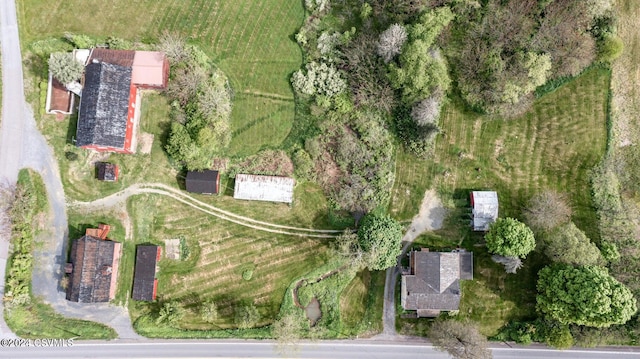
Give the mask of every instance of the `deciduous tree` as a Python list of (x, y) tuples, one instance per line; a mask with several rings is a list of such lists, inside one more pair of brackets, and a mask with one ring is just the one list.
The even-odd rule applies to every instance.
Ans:
[(293, 357), (293, 355), (298, 349), (297, 345), (302, 336), (303, 328), (304, 325), (302, 316), (295, 313), (289, 313), (274, 322), (272, 326), (272, 335), (276, 340), (276, 350), (286, 357)]
[(253, 327), (260, 321), (261, 317), (259, 311), (253, 303), (244, 303), (246, 304), (241, 304), (235, 307), (235, 324), (241, 329), (247, 329)]
[(511, 218), (498, 218), (490, 227), (485, 237), (487, 248), (492, 253), (504, 256), (511, 256), (524, 258), (534, 249), (536, 244), (533, 233), (529, 227), (515, 219)]
[(364, 253), (373, 254), (366, 260), (366, 266), (371, 270), (383, 270), (395, 265), (401, 252), (402, 232), (403, 228), (399, 223), (387, 215), (368, 214), (363, 218), (358, 234), (358, 238), (359, 244)]
[(493, 357), (488, 345), (487, 339), (478, 331), (477, 326), (470, 322), (461, 322), (453, 320), (436, 320), (433, 324), (429, 331), (429, 337), (437, 350), (445, 351), (455, 359), (490, 359)]
[(555, 265), (543, 268), (539, 273), (538, 284), (537, 309), (548, 318), (564, 324), (574, 324), (595, 327), (608, 327), (614, 324), (625, 324), (637, 310), (636, 300), (630, 290), (610, 275), (605, 268), (594, 266), (580, 266), (576, 267), (564, 264), (555, 264)]
[(379, 56), (381, 56), (386, 63), (390, 62), (393, 58), (401, 53), (403, 45), (405, 44), (408, 35), (404, 26), (399, 24), (392, 24), (388, 29), (381, 33), (377, 45), (377, 52)]
[(571, 208), (565, 195), (559, 193), (554, 191), (544, 191), (533, 196), (524, 211), (525, 222), (533, 229), (537, 231), (549, 231), (561, 224), (569, 222), (572, 214)]
[(601, 253), (597, 246), (593, 244), (583, 231), (576, 227), (574, 223), (570, 222), (557, 228), (546, 236), (544, 241), (545, 243), (544, 252), (552, 261), (557, 262), (575, 265), (597, 265), (603, 262)]
[(200, 311), (201, 319), (206, 322), (210, 322), (209, 323), (213, 322), (217, 319), (218, 315), (218, 310), (217, 306), (215, 302), (211, 300), (207, 300), (207, 301), (202, 302), (200, 306)]

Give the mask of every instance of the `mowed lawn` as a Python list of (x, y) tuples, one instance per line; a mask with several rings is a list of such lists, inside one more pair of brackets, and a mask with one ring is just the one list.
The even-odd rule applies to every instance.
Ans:
[(300, 67), (302, 59), (301, 51), (293, 39), (293, 35), (301, 25), (304, 17), (302, 1), (278, 0), (257, 1), (253, 0), (218, 1), (210, 0), (139, 0), (135, 1), (121, 0), (100, 1), (90, 0), (18, 0), (20, 29), (23, 45), (52, 36), (62, 36), (65, 32), (80, 33), (103, 37), (112, 36), (153, 43), (165, 31), (180, 33), (199, 45), (229, 77), (234, 91), (234, 109), (232, 113), (232, 128), (234, 135), (230, 148), (231, 155), (246, 155), (254, 153), (264, 146), (271, 147), (278, 146), (290, 131), (294, 116), (294, 102), (289, 80), (291, 73)]
[[(243, 303), (254, 302), (262, 317), (260, 325), (271, 323), (278, 313), (286, 290), (294, 279), (322, 265), (328, 259), (327, 242), (310, 239), (264, 232), (223, 221), (173, 200), (154, 195), (135, 196), (129, 203), (129, 211), (135, 227), (134, 234), (135, 241), (139, 243), (151, 242), (163, 245), (165, 239), (182, 238), (186, 239), (189, 256), (185, 261), (164, 259), (160, 263), (158, 294), (161, 300), (177, 300), (183, 303), (189, 310), (180, 327), (188, 329), (214, 329), (234, 327), (233, 318), (233, 308)], [(202, 322), (198, 313), (198, 303), (208, 299), (215, 301), (218, 306), (220, 317), (213, 325)], [(243, 271), (253, 271), (250, 280), (243, 279)], [(134, 256), (133, 247), (127, 247), (129, 256)]]
[[(444, 247), (449, 249), (460, 244), (474, 252), (474, 280), (463, 283), (463, 295), (460, 307), (460, 315), (478, 322), (484, 335), (495, 335), (502, 326), (513, 320), (527, 320), (535, 317), (535, 301), (537, 272), (547, 262), (538, 251), (530, 254), (516, 275), (505, 273), (503, 267), (493, 262), (485, 247), (475, 245), (483, 241), (482, 234), (472, 233), (468, 226), (470, 211), (468, 201), (469, 191), (481, 189), (497, 190), (500, 202), (500, 216), (521, 217), (523, 207), (532, 195), (545, 189), (551, 189), (568, 194), (573, 211), (573, 220), (592, 240), (599, 241), (596, 214), (591, 204), (590, 171), (604, 156), (607, 137), (607, 94), (609, 86), (609, 70), (595, 68), (550, 94), (539, 98), (528, 113), (516, 119), (502, 120), (463, 111), (454, 103), (446, 105), (441, 123), (442, 131), (438, 138), (435, 149), (434, 162), (421, 160), (402, 152), (398, 153), (394, 197), (390, 207), (391, 213), (402, 220), (408, 220), (417, 213), (425, 189), (435, 186), (446, 205), (452, 207), (444, 228), (428, 236), (420, 237), (421, 245), (433, 248)], [(417, 332), (427, 324), (414, 321), (407, 321)]]
[(452, 198), (466, 198), (469, 190), (486, 189), (498, 191), (501, 216), (511, 216), (520, 217), (522, 207), (534, 193), (546, 189), (553, 189), (569, 195), (574, 212), (574, 219), (581, 228), (591, 234), (596, 232), (595, 213), (592, 207), (589, 179), (590, 169), (600, 161), (605, 151), (607, 135), (606, 121), (609, 72), (604, 69), (592, 69), (554, 92), (538, 99), (528, 113), (516, 119), (504, 120), (462, 111), (455, 103), (445, 106), (441, 120), (442, 131), (437, 140), (433, 161), (421, 160), (402, 152), (398, 154), (395, 186), (390, 209), (391, 213), (403, 220), (407, 220), (417, 213), (424, 191), (432, 185), (436, 187), (440, 193)]

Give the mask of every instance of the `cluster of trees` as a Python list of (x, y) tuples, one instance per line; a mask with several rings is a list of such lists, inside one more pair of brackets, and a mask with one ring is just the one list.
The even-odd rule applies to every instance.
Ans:
[(403, 228), (399, 223), (387, 215), (371, 213), (364, 217), (356, 234), (348, 231), (336, 238), (335, 245), (335, 249), (338, 255), (348, 259), (353, 268), (360, 269), (366, 268), (370, 270), (384, 270), (396, 265), (397, 261), (397, 257), (401, 254), (401, 248)]
[[(602, 267), (609, 258), (571, 221), (571, 208), (565, 195), (552, 191), (544, 191), (533, 196), (524, 210), (524, 217), (541, 239), (540, 244), (545, 255), (554, 263), (539, 271), (537, 304), (537, 308), (547, 322), (554, 323), (563, 328), (569, 325), (577, 325), (593, 327), (608, 327), (615, 324), (625, 324), (637, 310), (636, 300), (628, 288), (610, 275), (607, 269)], [(569, 331), (564, 329), (563, 335), (571, 340), (563, 340), (560, 344), (574, 342)]]
[(223, 72), (212, 65), (209, 58), (197, 47), (186, 44), (183, 38), (173, 34), (165, 33), (160, 40), (160, 47), (166, 54), (172, 66), (171, 79), (166, 93), (172, 101), (171, 108), (171, 115), (172, 121), (169, 135), (165, 148), (170, 157), (177, 163), (184, 166), (188, 170), (197, 170), (210, 168), (214, 156), (227, 147), (230, 140), (231, 91), (228, 81)]
[[(467, 10), (458, 14), (452, 33), (453, 42), (459, 43), (447, 53), (453, 65), (461, 94), (470, 105), (488, 112), (514, 116), (526, 109), (531, 102), (533, 90), (550, 79), (577, 75), (596, 59), (596, 39), (590, 31), (604, 20), (611, 17), (611, 5), (609, 0), (556, 0), (550, 1), (528, 0), (490, 0), (478, 10)], [(602, 56), (615, 56), (619, 45), (610, 35), (603, 35)]]

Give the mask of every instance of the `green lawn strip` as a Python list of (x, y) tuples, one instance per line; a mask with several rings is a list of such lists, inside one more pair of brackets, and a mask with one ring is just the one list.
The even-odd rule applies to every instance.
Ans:
[(33, 298), (31, 302), (28, 306), (21, 306), (5, 312), (5, 319), (8, 325), (15, 334), (23, 338), (62, 338), (91, 339), (113, 339), (117, 338), (117, 334), (114, 329), (102, 324), (90, 321), (68, 318), (58, 314), (50, 305), (43, 303), (39, 298)]
[[(7, 268), (6, 293), (12, 300), (5, 300), (5, 319), (8, 325), (15, 334), (25, 338), (68, 338), (91, 339), (112, 339), (117, 337), (116, 331), (102, 324), (89, 321), (66, 318), (59, 314), (49, 305), (44, 303), (41, 299), (34, 297), (31, 292), (31, 279), (33, 268), (33, 255), (34, 237), (41, 228), (36, 222), (36, 216), (47, 212), (48, 205), (44, 183), (39, 175), (31, 170), (22, 169), (19, 174), (18, 186), (23, 188), (32, 199), (28, 201), (21, 216), (24, 223), (13, 222), (12, 251)], [(17, 288), (24, 286), (28, 300), (18, 298), (19, 294)], [(21, 264), (18, 268), (16, 261), (19, 256)]]
[[(228, 330), (235, 329), (234, 310), (241, 302), (254, 302), (263, 319), (256, 325), (263, 326), (270, 324), (278, 313), (286, 289), (294, 278), (320, 265), (327, 260), (326, 244), (322, 241), (263, 232), (219, 220), (176, 201), (157, 195), (139, 195), (129, 201), (129, 213), (134, 224), (134, 240), (125, 244), (122, 266), (128, 268), (121, 271), (120, 289), (117, 299), (122, 302), (128, 297), (131, 286), (130, 274), (123, 275), (125, 270), (133, 271), (133, 260), (135, 253), (135, 244), (148, 242), (163, 245), (167, 239), (184, 239), (189, 249), (189, 256), (184, 260), (174, 260), (163, 257), (159, 265), (158, 301), (176, 300), (183, 304), (187, 310), (184, 318), (177, 326), (178, 330), (193, 331)], [(218, 319), (212, 323), (203, 322), (199, 314), (199, 303), (211, 299), (218, 305)], [(129, 307), (133, 319), (146, 315), (156, 316), (157, 303), (135, 303), (131, 301)], [(253, 271), (250, 279), (243, 278), (243, 274), (248, 268)]]
[(371, 272), (365, 269), (359, 272), (345, 288), (340, 295), (340, 314), (343, 326), (342, 331), (348, 336), (368, 336), (379, 333), (382, 329), (382, 314), (384, 295), (384, 284), (387, 274), (383, 271), (377, 271)]

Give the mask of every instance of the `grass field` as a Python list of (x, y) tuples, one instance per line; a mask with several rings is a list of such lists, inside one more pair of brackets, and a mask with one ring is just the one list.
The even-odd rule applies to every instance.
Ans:
[[(493, 263), (485, 248), (475, 245), (483, 241), (482, 235), (471, 232), (469, 226), (469, 190), (489, 189), (498, 191), (501, 216), (520, 217), (522, 207), (533, 193), (548, 188), (569, 194), (574, 214), (574, 221), (594, 240), (599, 240), (596, 214), (591, 202), (590, 169), (600, 161), (605, 152), (607, 136), (606, 120), (609, 71), (596, 67), (550, 94), (540, 98), (529, 112), (520, 118), (504, 121), (462, 111), (455, 102), (446, 106), (442, 120), (442, 133), (437, 139), (434, 161), (422, 161), (399, 151), (393, 200), (390, 206), (391, 213), (403, 220), (410, 219), (418, 210), (422, 194), (431, 185), (435, 186), (450, 211), (443, 229), (419, 237), (414, 245), (447, 250), (460, 245), (474, 252), (474, 281), (464, 282), (459, 315), (479, 322), (482, 332), (490, 337), (509, 321), (535, 318), (536, 273), (545, 263), (544, 257), (536, 252), (530, 254), (521, 270), (515, 275), (507, 275), (501, 265)], [(402, 332), (424, 334), (431, 323), (424, 319), (400, 319), (397, 325)]]
[(18, 0), (20, 31), (23, 46), (37, 40), (52, 36), (62, 36), (65, 32), (80, 33), (103, 37), (112, 36), (154, 43), (163, 30), (179, 33), (201, 46), (230, 79), (235, 95), (232, 116), (232, 129), (235, 135), (230, 146), (231, 153), (237, 155), (251, 154), (263, 146), (277, 146), (287, 135), (293, 122), (294, 112), (293, 94), (289, 84), (289, 75), (300, 67), (302, 58), (299, 47), (291, 38), (303, 22), (304, 12), (301, 1), (275, 0), (262, 1), (176, 0), (167, 1), (147, 0), (137, 1), (115, 0), (111, 1), (59, 0)]
[(460, 106), (454, 103), (446, 106), (441, 120), (442, 134), (438, 137), (433, 161), (422, 161), (412, 156), (400, 153), (398, 158), (394, 198), (389, 211), (402, 219), (408, 219), (418, 211), (421, 197), (430, 184), (434, 184), (445, 201), (451, 198), (463, 199), (468, 197), (468, 191), (476, 189), (491, 189), (499, 192), (501, 216), (520, 216), (520, 210), (532, 194), (544, 189), (552, 189), (569, 194), (574, 212), (574, 220), (580, 228), (593, 235), (597, 235), (596, 216), (592, 207), (589, 180), (589, 171), (603, 156), (606, 145), (606, 119), (609, 72), (596, 67), (552, 93), (537, 100), (532, 109), (520, 118), (506, 121), (463, 111)]
[[(125, 254), (132, 258), (135, 252), (134, 244), (150, 242), (163, 245), (165, 239), (185, 237), (190, 256), (184, 261), (163, 259), (160, 263), (158, 295), (161, 300), (173, 299), (183, 301), (189, 310), (180, 327), (186, 329), (233, 328), (233, 306), (244, 301), (253, 301), (262, 315), (261, 326), (274, 320), (279, 310), (285, 291), (295, 278), (319, 266), (327, 260), (326, 244), (319, 241), (262, 232), (221, 221), (174, 201), (157, 196), (144, 195), (135, 197), (130, 201), (129, 210), (135, 229), (133, 235), (136, 241), (125, 244)], [(203, 323), (197, 313), (197, 302), (211, 298), (217, 303), (220, 315), (219, 320), (212, 324)], [(150, 309), (146, 306), (136, 306), (131, 309), (134, 316)], [(254, 270), (250, 280), (243, 279), (242, 274), (245, 269)], [(129, 278), (122, 278), (125, 287), (131, 284)], [(122, 267), (134, 267), (123, 260)]]

